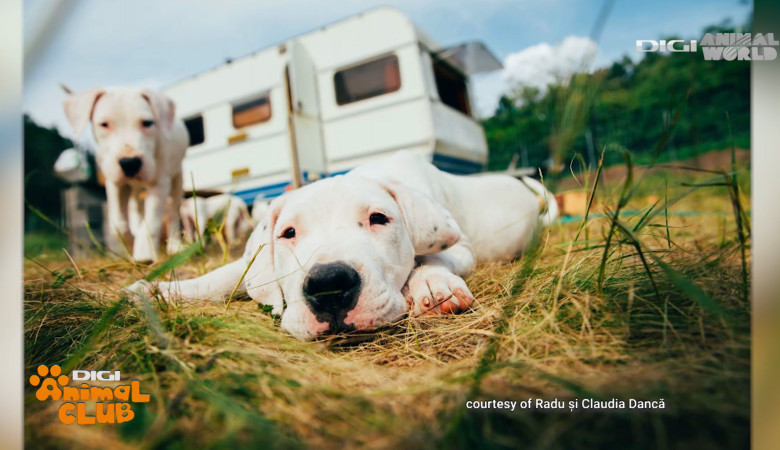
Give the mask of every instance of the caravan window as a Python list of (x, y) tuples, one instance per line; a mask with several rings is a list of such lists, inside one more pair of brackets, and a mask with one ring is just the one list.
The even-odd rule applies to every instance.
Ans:
[(188, 145), (193, 146), (203, 143), (205, 139), (204, 126), (203, 119), (202, 115), (198, 115), (184, 120), (184, 123), (188, 131), (190, 141)]
[(269, 95), (266, 93), (260, 97), (238, 104), (233, 105), (232, 114), (233, 124), (235, 128), (239, 128), (260, 123), (267, 121), (271, 118), (271, 108)]
[(466, 78), (460, 73), (445, 62), (434, 57), (434, 63), (433, 67), (435, 80), (439, 97), (443, 103), (467, 115), (471, 115), (468, 95)]
[(385, 57), (361, 64), (335, 73), (334, 80), (337, 104), (342, 105), (400, 90), (401, 83), (398, 59), (396, 55), (390, 55)]

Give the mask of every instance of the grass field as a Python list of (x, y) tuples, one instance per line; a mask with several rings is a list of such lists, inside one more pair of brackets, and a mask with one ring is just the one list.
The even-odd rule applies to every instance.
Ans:
[[(123, 300), (119, 289), (153, 270), (103, 256), (72, 262), (60, 251), (48, 251), (25, 261), (25, 372), (28, 377), (39, 364), (61, 364), (65, 373), (73, 369), (121, 370), (123, 379), (140, 379), (152, 402), (134, 405), (135, 419), (124, 424), (85, 426), (59, 424), (56, 402), (38, 402), (31, 386), (26, 386), (26, 440), (28, 447), (97, 448), (229, 448), (233, 447), (416, 448), (747, 448), (750, 434), (750, 309), (746, 271), (750, 261), (748, 168), (723, 175), (684, 170), (662, 170), (598, 185), (590, 215), (547, 228), (536, 250), (508, 264), (481, 266), (467, 281), (477, 300), (472, 310), (457, 316), (410, 318), (383, 330), (308, 343), (298, 342), (280, 330), (278, 320), (249, 301), (222, 304), (155, 305), (142, 309)], [(549, 400), (580, 400), (578, 409), (466, 410), (467, 400)], [(583, 399), (612, 400), (664, 400), (664, 409), (584, 409)], [(198, 254), (175, 270), (176, 276), (188, 279), (222, 263), (220, 249), (210, 249), (205, 260)]]

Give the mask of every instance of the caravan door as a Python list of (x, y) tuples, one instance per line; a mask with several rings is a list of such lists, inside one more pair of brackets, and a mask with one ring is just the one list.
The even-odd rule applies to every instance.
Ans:
[(296, 163), (298, 174), (294, 179), (300, 180), (304, 184), (318, 179), (326, 175), (326, 161), (322, 130), (321, 112), (317, 84), (317, 72), (312, 59), (304, 46), (299, 42), (295, 42), (291, 47), (288, 71), (288, 84), (290, 91), (290, 98), (291, 129), (293, 144), (293, 159)]

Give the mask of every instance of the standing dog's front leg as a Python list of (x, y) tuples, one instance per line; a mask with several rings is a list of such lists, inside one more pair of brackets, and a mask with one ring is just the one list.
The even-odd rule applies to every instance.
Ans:
[(173, 177), (170, 192), (171, 205), (170, 212), (167, 216), (167, 226), (168, 230), (167, 243), (167, 252), (170, 256), (182, 250), (182, 246), (180, 222), (180, 208), (183, 195), (182, 174), (180, 173)]
[(118, 185), (111, 182), (106, 182), (106, 191), (109, 224), (108, 239), (107, 246), (114, 252), (125, 255), (133, 244), (133, 238), (128, 221), (128, 204), (131, 193), (131, 187), (127, 185)]
[(128, 218), (131, 234), (136, 237), (141, 232), (143, 224), (143, 203), (141, 196), (142, 188), (138, 187), (132, 187), (131, 190), (128, 201)]
[(170, 178), (163, 178), (155, 185), (147, 188), (147, 196), (144, 202), (144, 217), (138, 234), (135, 238), (133, 250), (133, 256), (136, 261), (151, 261), (153, 262), (157, 260), (157, 249), (159, 245), (163, 220), (165, 213), (165, 208), (167, 199), (170, 192), (171, 184)]
[(466, 309), (473, 303), (474, 297), (462, 277), (470, 273), (475, 265), (475, 258), (466, 238), (462, 237), (459, 242), (446, 250), (435, 254), (418, 257), (419, 265), (412, 271), (402, 292), (409, 305), (411, 314), (415, 315), (440, 313), (444, 314), (458, 312)]

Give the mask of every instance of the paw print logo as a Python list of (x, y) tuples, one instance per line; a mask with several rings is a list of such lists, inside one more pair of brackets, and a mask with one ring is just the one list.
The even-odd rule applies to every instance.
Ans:
[(62, 391), (59, 386), (64, 386), (68, 384), (69, 380), (67, 376), (61, 374), (61, 366), (55, 365), (50, 368), (45, 365), (40, 365), (37, 369), (37, 375), (32, 375), (29, 380), (32, 386), (40, 386), (36, 392), (36, 398), (42, 402), (50, 398), (56, 401), (60, 399), (62, 395)]

